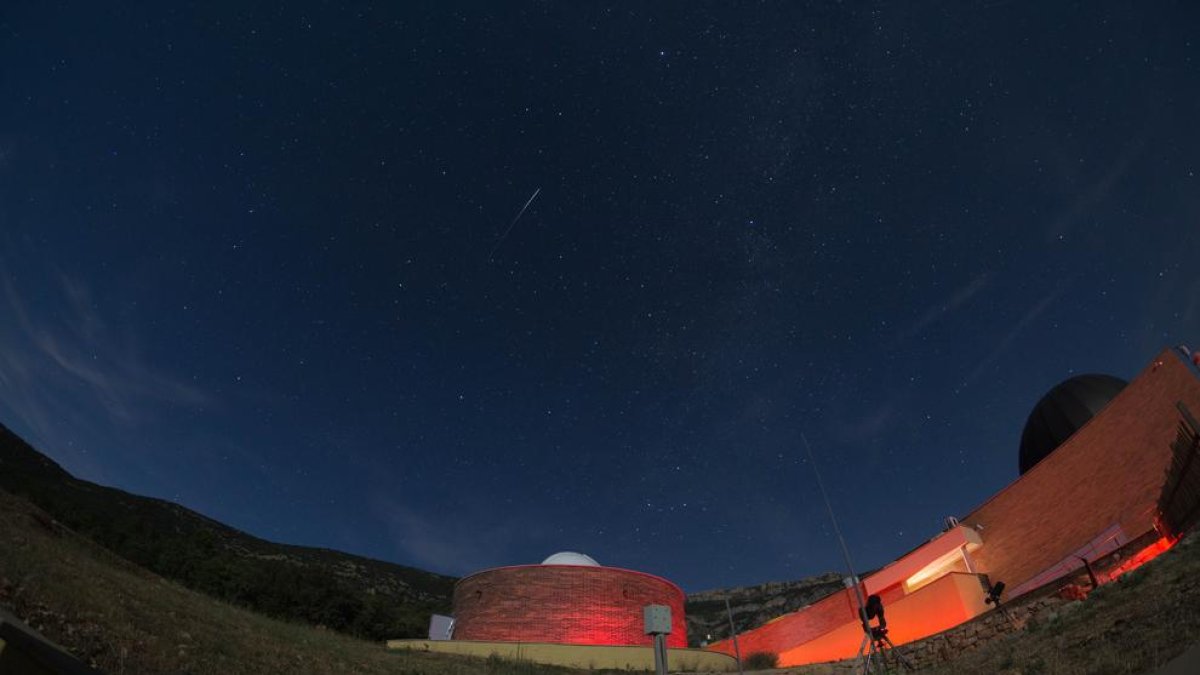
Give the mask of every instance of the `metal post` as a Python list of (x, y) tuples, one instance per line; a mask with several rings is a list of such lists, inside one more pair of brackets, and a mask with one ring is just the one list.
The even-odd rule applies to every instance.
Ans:
[(668, 665), (666, 635), (672, 632), (671, 619), (671, 610), (669, 606), (663, 605), (645, 605), (643, 611), (644, 633), (653, 637), (652, 647), (654, 654), (656, 675), (667, 675)]
[(1081, 560), (1089, 578), (1093, 590), (1099, 587), (1099, 581), (1088, 559), (1083, 556), (1075, 556), (1080, 560)]
[(667, 659), (666, 636), (660, 633), (654, 634), (654, 647), (656, 675), (667, 675), (668, 670)]
[[(833, 528), (839, 542), (847, 568), (850, 574), (849, 578), (854, 587), (858, 611), (858, 619), (862, 621), (867, 651), (866, 659), (863, 663), (863, 671), (864, 675), (870, 671), (871, 656), (875, 654), (875, 646), (873, 636), (865, 614), (865, 601), (859, 579), (854, 570), (848, 549), (834, 513), (819, 470), (806, 435), (802, 433), (801, 436)], [(860, 648), (860, 661), (862, 656)]]
[(738, 667), (739, 675), (744, 675), (740, 654), (740, 650), (738, 642), (737, 634), (732, 615), (729, 599), (726, 596), (725, 601), (730, 627), (730, 632), (732, 639), (735, 652), (735, 656)]
[(854, 583), (854, 587), (860, 613), (865, 605), (865, 601), (863, 597), (858, 578), (854, 571), (849, 552), (835, 516), (820, 473), (812, 453), (811, 447), (805, 435), (801, 434), (811, 464), (833, 528), (840, 545), (850, 578)]

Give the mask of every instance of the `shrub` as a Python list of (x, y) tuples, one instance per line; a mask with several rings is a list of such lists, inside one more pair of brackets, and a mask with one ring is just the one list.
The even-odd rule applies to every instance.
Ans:
[(756, 670), (772, 669), (778, 667), (778, 655), (771, 652), (755, 652), (750, 654), (746, 657), (744, 665), (747, 669)]

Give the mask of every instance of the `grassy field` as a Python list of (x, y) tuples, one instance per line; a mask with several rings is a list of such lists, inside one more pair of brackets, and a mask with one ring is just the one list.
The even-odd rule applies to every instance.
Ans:
[(388, 673), (394, 675), (566, 675), (573, 670), (491, 659), (477, 660), (418, 653), (388, 653), (381, 644), (354, 639), (337, 633), (275, 620), (211, 599), (142, 570), (61, 526), (27, 501), (0, 490), (0, 603), (47, 637), (70, 650), (78, 658), (110, 673), (185, 673), (221, 675), (243, 673)]

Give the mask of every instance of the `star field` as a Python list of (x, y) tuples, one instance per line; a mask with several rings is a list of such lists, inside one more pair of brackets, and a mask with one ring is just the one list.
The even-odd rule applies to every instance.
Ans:
[(690, 590), (793, 578), (842, 567), (800, 438), (809, 437), (858, 566), (877, 567), (936, 533), (944, 516), (963, 514), (1016, 477), (1018, 439), (1028, 411), (1050, 386), (1081, 371), (1132, 377), (1164, 346), (1200, 340), (1200, 130), (1198, 12), (1186, 2), (1143, 8), (1123, 4), (1013, 2), (923, 7), (893, 3), (623, 4), (552, 3), (192, 5), (11, 7), (0, 18), (0, 420), (80, 477), (171, 500), (267, 539), (335, 548), (454, 575), (577, 549), (609, 564), (662, 574)]

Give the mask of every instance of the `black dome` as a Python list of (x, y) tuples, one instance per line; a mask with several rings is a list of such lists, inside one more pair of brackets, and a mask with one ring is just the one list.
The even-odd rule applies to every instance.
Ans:
[(1019, 459), (1019, 470), (1022, 475), (1056, 449), (1095, 415), (1127, 385), (1125, 381), (1112, 376), (1100, 374), (1087, 374), (1070, 378), (1051, 389), (1036, 405), (1030, 414), (1022, 434)]

